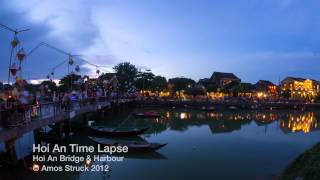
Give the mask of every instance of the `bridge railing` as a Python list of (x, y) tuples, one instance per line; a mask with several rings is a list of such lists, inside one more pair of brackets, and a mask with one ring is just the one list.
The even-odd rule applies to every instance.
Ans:
[(116, 98), (105, 97), (88, 98), (79, 100), (58, 101), (52, 102), (37, 103), (32, 105), (14, 105), (14, 108), (9, 109), (1, 110), (0, 115), (0, 127), (4, 127), (8, 128), (22, 125), (31, 121), (36, 120), (53, 117), (66, 112), (77, 110), (89, 105), (95, 105), (99, 102), (109, 102)]

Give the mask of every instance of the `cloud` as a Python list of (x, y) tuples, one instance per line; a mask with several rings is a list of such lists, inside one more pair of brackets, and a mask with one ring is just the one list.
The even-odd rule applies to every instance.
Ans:
[(319, 78), (317, 71), (318, 61), (320, 58), (320, 53), (316, 53), (307, 51), (308, 52), (261, 52), (247, 53), (234, 55), (227, 57), (223, 57), (227, 63), (225, 63), (225, 68), (229, 70), (236, 69), (240, 76), (245, 77), (245, 81), (253, 82), (257, 81), (261, 79), (269, 79), (275, 82), (278, 82), (279, 78), (283, 78), (286, 76), (294, 76), (310, 78)]
[[(247, 81), (255, 82), (258, 78), (275, 80), (286, 75), (309, 76), (320, 77), (316, 74), (317, 70), (319, 54), (315, 53), (319, 48), (319, 38), (317, 34), (320, 25), (316, 5), (309, 2), (299, 3), (293, 0), (251, 1), (228, 3), (224, 1), (209, 1), (202, 3), (186, 1), (181, 7), (181, 1), (150, 1), (146, 2), (140, 1), (131, 1), (77, 0), (5, 0), (0, 13), (0, 20), (7, 19), (6, 23), (18, 27), (31, 27), (31, 31), (21, 37), (28, 50), (42, 40), (74, 54), (81, 54), (92, 63), (105, 66), (100, 70), (112, 71), (112, 66), (119, 62), (128, 61), (139, 66), (145, 66), (151, 68), (155, 74), (161, 74), (167, 77), (178, 76), (185, 76), (197, 79), (210, 76), (213, 71), (227, 71), (234, 72)], [(50, 51), (42, 49), (29, 59), (26, 68), (33, 72), (32, 76), (44, 77), (49, 69), (67, 57), (57, 55)], [(95, 75), (96, 67), (86, 64), (81, 64), (83, 73)], [(7, 59), (10, 50), (0, 43), (0, 49), (8, 53), (4, 55), (0, 54), (1, 59)], [(61, 67), (58, 73), (62, 76), (66, 73), (66, 67)], [(43, 64), (43, 70), (34, 69), (34, 65)], [(1, 66), (7, 66), (6, 62), (0, 62)], [(1, 77), (5, 76), (6, 72), (1, 72)], [(8, 37), (4, 42), (10, 42)]]

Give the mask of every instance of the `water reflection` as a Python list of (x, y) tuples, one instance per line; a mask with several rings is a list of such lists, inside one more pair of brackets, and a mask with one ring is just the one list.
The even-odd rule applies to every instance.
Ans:
[(285, 133), (290, 133), (301, 132), (308, 133), (319, 128), (319, 113), (315, 112), (277, 111), (237, 111), (211, 112), (197, 111), (181, 109), (172, 110), (162, 111), (163, 116), (161, 118), (151, 119), (133, 119), (125, 126), (150, 126), (151, 130), (148, 132), (152, 134), (157, 134), (169, 129), (179, 131), (186, 131), (190, 127), (208, 125), (212, 133), (226, 133), (241, 129), (243, 125), (249, 124), (254, 121), (259, 126), (267, 125), (275, 122), (279, 122), (279, 128)]
[[(147, 160), (157, 161), (159, 168), (165, 168), (161, 166), (169, 161), (179, 163), (187, 161), (182, 155), (189, 158), (189, 153), (195, 151), (194, 146), (202, 151), (196, 155), (199, 157), (198, 163), (207, 163), (208, 166), (204, 166), (201, 168), (211, 167), (213, 163), (218, 162), (217, 169), (226, 167), (225, 171), (229, 170), (229, 164), (220, 167), (224, 162), (219, 157), (227, 158), (232, 157), (237, 160), (231, 161), (236, 164), (251, 158), (246, 158), (257, 152), (264, 153), (266, 149), (270, 148), (268, 152), (272, 152), (273, 148), (268, 142), (277, 142), (279, 134), (304, 132), (299, 134), (305, 136), (303, 133), (309, 133), (319, 129), (319, 112), (287, 111), (225, 111), (209, 112), (197, 110), (185, 109), (155, 109), (160, 112), (163, 116), (159, 118), (147, 118), (143, 119), (132, 116), (132, 111), (106, 115), (102, 114), (96, 114), (88, 116), (86, 120), (95, 120), (98, 125), (103, 125), (111, 127), (116, 127), (120, 124), (124, 127), (150, 127), (148, 134), (144, 137), (147, 141), (153, 138), (160, 138), (155, 141), (170, 141), (168, 147), (158, 152), (147, 154), (129, 154), (124, 157), (128, 160), (124, 166), (131, 167), (126, 170), (122, 169), (115, 164), (113, 173), (109, 174), (96, 173), (95, 178), (102, 179), (111, 177), (115, 174), (117, 175), (125, 173), (117, 172), (117, 168), (129, 172), (133, 171), (131, 168), (139, 167), (135, 163), (140, 164), (143, 170), (152, 167), (143, 163)], [(16, 170), (16, 173), (0, 174), (0, 179), (32, 179), (86, 179), (93, 174), (79, 173), (63, 173), (63, 175), (56, 173), (43, 173), (37, 176), (21, 170)], [(232, 132), (241, 130), (242, 133), (250, 136), (250, 130), (262, 129), (258, 127), (266, 127), (270, 124), (281, 131), (267, 132), (277, 136), (273, 140), (271, 136), (256, 137), (260, 140), (249, 141), (248, 139), (237, 139)], [(16, 141), (17, 153), (18, 158), (28, 159), (25, 155), (29, 154), (33, 143), (33, 133), (28, 133)], [(75, 135), (65, 138), (63, 144), (77, 143), (83, 145), (93, 145), (94, 143), (87, 138), (90, 133), (83, 129), (77, 130), (73, 128), (74, 134)], [(276, 151), (266, 159), (262, 156), (256, 157), (251, 159), (263, 158), (267, 164), (280, 158), (280, 163), (289, 159), (281, 159), (281, 155), (277, 156), (278, 152), (283, 152), (288, 153), (287, 149), (288, 147), (287, 143), (283, 143), (283, 151)], [(230, 145), (237, 144), (238, 152), (229, 152)], [(192, 137), (199, 138), (195, 141), (189, 139)], [(258, 167), (252, 160), (252, 167)], [(224, 134), (229, 136), (215, 136), (218, 134)], [(0, 152), (5, 146), (0, 144)], [(304, 147), (297, 143), (296, 148)], [(177, 167), (175, 166), (166, 170), (168, 171)], [(214, 151), (220, 156), (214, 156)], [(202, 156), (210, 153), (212, 156)], [(290, 145), (290, 152), (297, 152), (292, 150)], [(130, 166), (130, 162), (134, 162), (134, 165)], [(207, 169), (205, 173), (212, 172)], [(203, 128), (193, 128), (195, 127), (205, 127)], [(262, 162), (261, 159), (256, 162)], [(177, 136), (176, 139), (172, 135)], [(177, 137), (181, 135), (185, 137)], [(197, 159), (192, 160), (197, 161)]]
[(314, 114), (316, 113), (312, 112), (307, 112), (309, 113), (301, 114), (296, 114), (290, 113), (287, 120), (281, 120), (280, 125), (281, 123), (281, 129), (282, 129), (286, 132), (301, 132), (308, 133), (314, 130), (318, 129), (319, 117)]

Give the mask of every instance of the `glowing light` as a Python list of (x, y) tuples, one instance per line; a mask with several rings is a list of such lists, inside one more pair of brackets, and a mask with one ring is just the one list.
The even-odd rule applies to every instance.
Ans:
[(180, 114), (180, 119), (187, 119), (188, 118), (188, 114), (184, 112), (183, 112), (181, 113)]

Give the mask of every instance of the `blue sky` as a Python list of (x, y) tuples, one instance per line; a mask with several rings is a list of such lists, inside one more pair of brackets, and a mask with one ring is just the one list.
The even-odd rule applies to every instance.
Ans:
[[(319, 71), (320, 67), (320, 1), (314, 0), (305, 1), (297, 0), (199, 0), (150, 0), (146, 1), (138, 0), (40, 0), (2, 0), (0, 7), (0, 22), (12, 27), (22, 28), (26, 27), (32, 29), (19, 36), (23, 46), (28, 51), (42, 41), (46, 42), (72, 53), (85, 55), (86, 59), (93, 63), (106, 66), (102, 71), (111, 71), (114, 64), (124, 61), (129, 61), (139, 67), (148, 67), (156, 74), (161, 74), (168, 78), (179, 76), (191, 77), (196, 80), (200, 78), (210, 77), (213, 71), (222, 71), (233, 72), (246, 82), (255, 82), (260, 79), (268, 79), (274, 82), (287, 76), (299, 76), (309, 78), (320, 79)], [(40, 48), (25, 61), (23, 74), (26, 78), (44, 78), (53, 66), (67, 58), (62, 55), (45, 48)], [(1, 81), (6, 79), (10, 48), (9, 44), (12, 34), (4, 30), (0, 30), (0, 51)], [(89, 65), (81, 64), (83, 73), (94, 74), (95, 68)], [(56, 71), (56, 76), (61, 77), (68, 71), (64, 65)]]

